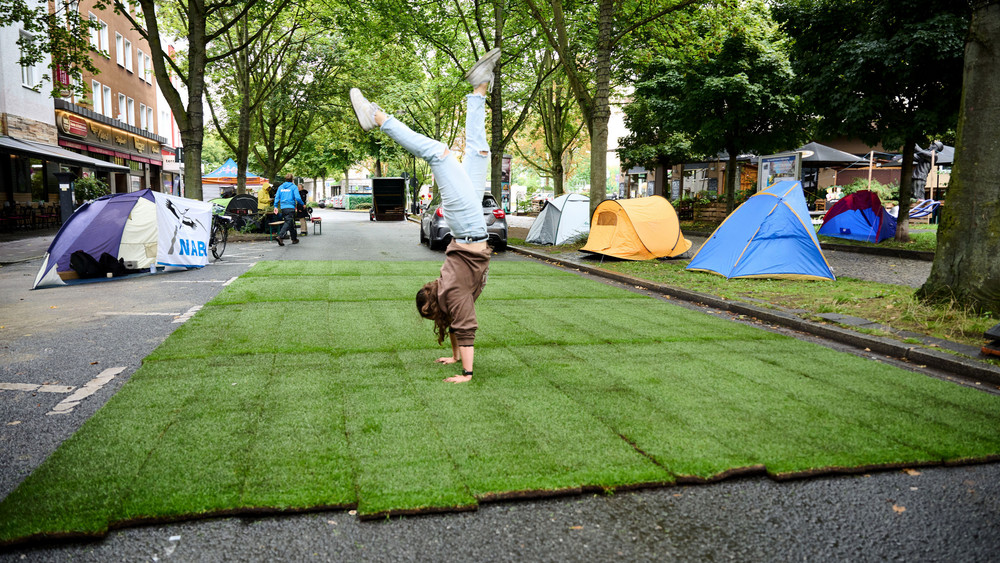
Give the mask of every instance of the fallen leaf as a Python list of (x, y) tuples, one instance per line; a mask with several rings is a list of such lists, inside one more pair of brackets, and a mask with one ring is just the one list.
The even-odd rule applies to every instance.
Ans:
[(357, 510), (350, 510), (349, 513), (351, 515), (355, 515), (357, 514)]
[(50, 306), (50, 309), (55, 309), (58, 307), (56, 306)]
[(866, 347), (864, 351), (869, 352), (871, 352), (871, 349)]
[(334, 525), (333, 526), (337, 525), (337, 522), (333, 520), (329, 520), (326, 522), (330, 525)]
[(910, 490), (913, 491), (917, 491), (919, 490), (918, 487), (910, 487)]
[(973, 486), (977, 483), (975, 481), (971, 480), (967, 480), (963, 481), (963, 484), (967, 486)]
[(898, 514), (902, 513), (906, 511), (906, 508), (902, 506), (896, 505), (894, 504), (892, 507), (893, 511), (897, 513)]
[(12, 426), (17, 425), (21, 423), (21, 421), (12, 421), (6, 424), (9, 426)]
[(681, 498), (683, 494), (677, 493), (673, 495), (676, 498)]
[(90, 365), (96, 365), (100, 363), (97, 361), (93, 361), (95, 362), (91, 362)]
[(920, 472), (914, 469), (912, 469), (906, 468), (908, 469), (903, 469), (903, 472), (909, 475), (913, 476), (917, 476), (921, 474)]
[(583, 526), (571, 526), (570, 529), (573, 530), (582, 530), (583, 528)]

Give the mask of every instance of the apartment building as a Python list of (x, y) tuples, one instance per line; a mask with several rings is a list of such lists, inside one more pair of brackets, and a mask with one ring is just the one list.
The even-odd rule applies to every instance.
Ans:
[[(163, 183), (161, 173), (163, 164), (162, 147), (167, 140), (157, 133), (156, 84), (147, 43), (123, 14), (117, 14), (111, 9), (99, 10), (94, 7), (94, 0), (84, 0), (79, 3), (80, 14), (98, 25), (91, 30), (89, 38), (94, 65), (100, 72), (96, 74), (84, 73), (81, 79), (87, 95), (55, 100), (55, 118), (58, 130), (59, 145), (84, 155), (126, 167), (127, 171), (108, 172), (105, 179), (116, 194), (148, 188), (160, 190)], [(127, 3), (136, 20), (142, 22), (137, 3)], [(56, 79), (68, 80), (64, 75)]]
[[(69, 172), (79, 177), (83, 175), (124, 173), (130, 171), (126, 166), (76, 153), (61, 147), (51, 91), (52, 83), (43, 77), (51, 72), (48, 58), (38, 65), (22, 66), (20, 62), (21, 52), (17, 42), (19, 38), (31, 34), (20, 25), (0, 26), (0, 92), (0, 192), (3, 202), (1, 217), (5, 227), (16, 223), (8, 220), (13, 215), (23, 219), (16, 224), (27, 223), (23, 218), (28, 216), (18, 207), (23, 206), (37, 210), (40, 204), (57, 204), (60, 197), (56, 173)], [(35, 7), (47, 6), (46, 0), (28, 0)]]

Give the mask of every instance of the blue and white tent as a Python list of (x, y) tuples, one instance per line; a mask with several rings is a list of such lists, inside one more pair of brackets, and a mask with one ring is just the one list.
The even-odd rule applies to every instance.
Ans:
[(728, 278), (781, 278), (823, 280), (835, 280), (834, 276), (822, 252), (811, 222), (801, 183), (797, 181), (781, 181), (754, 195), (739, 207), (722, 223), (702, 246), (688, 265), (687, 270), (712, 272)]

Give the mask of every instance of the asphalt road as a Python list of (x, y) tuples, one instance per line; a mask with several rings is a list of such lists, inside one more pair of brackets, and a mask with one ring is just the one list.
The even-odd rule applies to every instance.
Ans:
[[(747, 477), (712, 484), (484, 505), (472, 513), (431, 515), (364, 523), (345, 511), (278, 516), (221, 518), (118, 530), (99, 541), (24, 547), (0, 552), (0, 561), (80, 561), (407, 560), (418, 561), (517, 560), (552, 561), (757, 559), (778, 560), (825, 560), (992, 561), (1000, 551), (1000, 463), (960, 467), (895, 470), (862, 475), (825, 477), (778, 483), (764, 477)], [(366, 215), (322, 210), (324, 234), (307, 236), (296, 246), (261, 242), (230, 244), (223, 261), (200, 270), (29, 292), (39, 261), (0, 267), (0, 384), (48, 385), (33, 391), (0, 390), (0, 496), (5, 496), (126, 382), (141, 360), (181, 324), (174, 322), (215, 296), (227, 282), (260, 260), (295, 259), (443, 260), (442, 254), (419, 246), (415, 223), (370, 223)], [(66, 414), (49, 414), (68, 398), (57, 386), (81, 386), (114, 368), (125, 369)], [(522, 259), (508, 252), (495, 260)], [(429, 354), (435, 353), (428, 333)]]

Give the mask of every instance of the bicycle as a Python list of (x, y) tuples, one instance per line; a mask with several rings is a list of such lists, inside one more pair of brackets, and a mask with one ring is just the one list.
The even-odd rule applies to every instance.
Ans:
[(213, 210), (212, 221), (209, 242), (209, 247), (216, 260), (221, 259), (226, 247), (229, 231), (233, 220), (231, 216), (224, 215), (220, 212), (224, 209), (220, 206), (216, 206)]

